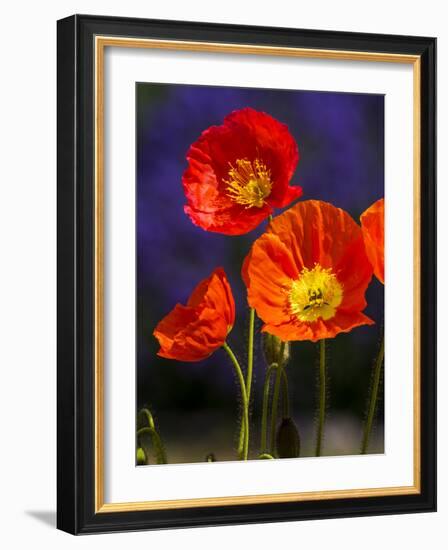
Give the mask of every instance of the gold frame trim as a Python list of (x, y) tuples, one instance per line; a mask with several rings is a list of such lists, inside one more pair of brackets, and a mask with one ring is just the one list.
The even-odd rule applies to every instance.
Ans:
[[(421, 141), (421, 99), (420, 95), (421, 77), (421, 56), (382, 53), (266, 46), (187, 41), (124, 38), (107, 36), (96, 36), (94, 45), (95, 65), (95, 268), (95, 343), (94, 347), (95, 391), (95, 424), (94, 428), (95, 446), (95, 490), (94, 505), (95, 513), (104, 513), (233, 505), (307, 501), (417, 494), (421, 493), (421, 476), (420, 373), (421, 364), (420, 347), (420, 279), (421, 257), (420, 241)], [(174, 500), (109, 503), (104, 503), (104, 413), (104, 259), (104, 52), (106, 47), (147, 48), (166, 50), (280, 56), (334, 60), (364, 61), (413, 64), (413, 140), (414, 260), (413, 272), (414, 278), (414, 377), (413, 405), (414, 409), (414, 475), (413, 485), (409, 486), (272, 494), (219, 497)]]

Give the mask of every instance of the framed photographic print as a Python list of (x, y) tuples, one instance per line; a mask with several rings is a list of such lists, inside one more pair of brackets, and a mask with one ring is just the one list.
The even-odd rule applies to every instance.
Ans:
[(436, 508), (435, 105), (435, 39), (76, 15), (58, 22), (58, 528), (74, 534), (145, 529), (432, 511)]

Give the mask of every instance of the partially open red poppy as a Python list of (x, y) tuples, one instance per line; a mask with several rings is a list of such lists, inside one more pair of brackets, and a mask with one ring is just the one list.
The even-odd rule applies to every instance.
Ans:
[(235, 322), (235, 307), (234, 300), (230, 286), (223, 268), (217, 268), (209, 277), (200, 282), (191, 295), (186, 306), (179, 304), (163, 319), (159, 323), (153, 333), (160, 345), (159, 356), (186, 362), (199, 361), (206, 358), (223, 345)]
[(230, 235), (244, 234), (254, 229), (277, 208), (285, 207), (302, 194), (301, 187), (289, 185), (299, 158), (297, 145), (286, 126), (267, 114), (250, 108), (231, 112), (220, 126), (213, 126), (204, 131), (197, 141), (191, 145), (187, 155), (189, 165), (183, 176), (183, 186), (187, 201), (184, 209), (193, 223), (209, 231)]
[(299, 203), (273, 220), (270, 224), (266, 233), (256, 240), (244, 262), (242, 274), (248, 291), (248, 301), (265, 324), (263, 330), (272, 334), (284, 341), (297, 340), (316, 340), (330, 338), (364, 324), (373, 324), (372, 320), (362, 313), (366, 305), (365, 293), (372, 276), (372, 268), (366, 255), (361, 229), (346, 212), (328, 203), (313, 200)]
[(373, 267), (375, 276), (384, 284), (384, 198), (377, 201), (373, 204), (362, 214), (360, 219), (367, 255)]

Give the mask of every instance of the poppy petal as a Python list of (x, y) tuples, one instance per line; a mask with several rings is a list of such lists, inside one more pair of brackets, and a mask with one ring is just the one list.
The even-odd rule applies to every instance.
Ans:
[(299, 273), (290, 253), (283, 243), (273, 234), (265, 234), (257, 241), (259, 246), (252, 248), (243, 265), (242, 275), (248, 291), (248, 299), (249, 305), (257, 310), (259, 316), (263, 319), (265, 315), (279, 323), (290, 317), (287, 311), (287, 293), (292, 279), (298, 277)]
[(384, 199), (380, 199), (368, 208), (361, 216), (361, 224), (367, 255), (373, 267), (375, 276), (384, 284)]

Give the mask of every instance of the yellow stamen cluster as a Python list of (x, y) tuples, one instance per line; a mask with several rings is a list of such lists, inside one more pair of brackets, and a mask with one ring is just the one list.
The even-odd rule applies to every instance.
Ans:
[(265, 199), (270, 195), (272, 187), (271, 174), (265, 165), (257, 158), (252, 162), (247, 159), (237, 159), (236, 166), (230, 165), (229, 175), (229, 179), (223, 181), (227, 186), (228, 196), (236, 203), (244, 206), (247, 208), (254, 207), (261, 208), (265, 203)]
[(320, 318), (327, 320), (331, 318), (335, 315), (337, 307), (341, 304), (343, 295), (343, 287), (332, 272), (331, 268), (327, 269), (322, 268), (319, 264), (315, 264), (313, 269), (303, 268), (299, 278), (293, 281), (288, 293), (288, 300), (290, 313), (295, 316), (301, 321), (308, 322), (313, 322)]

